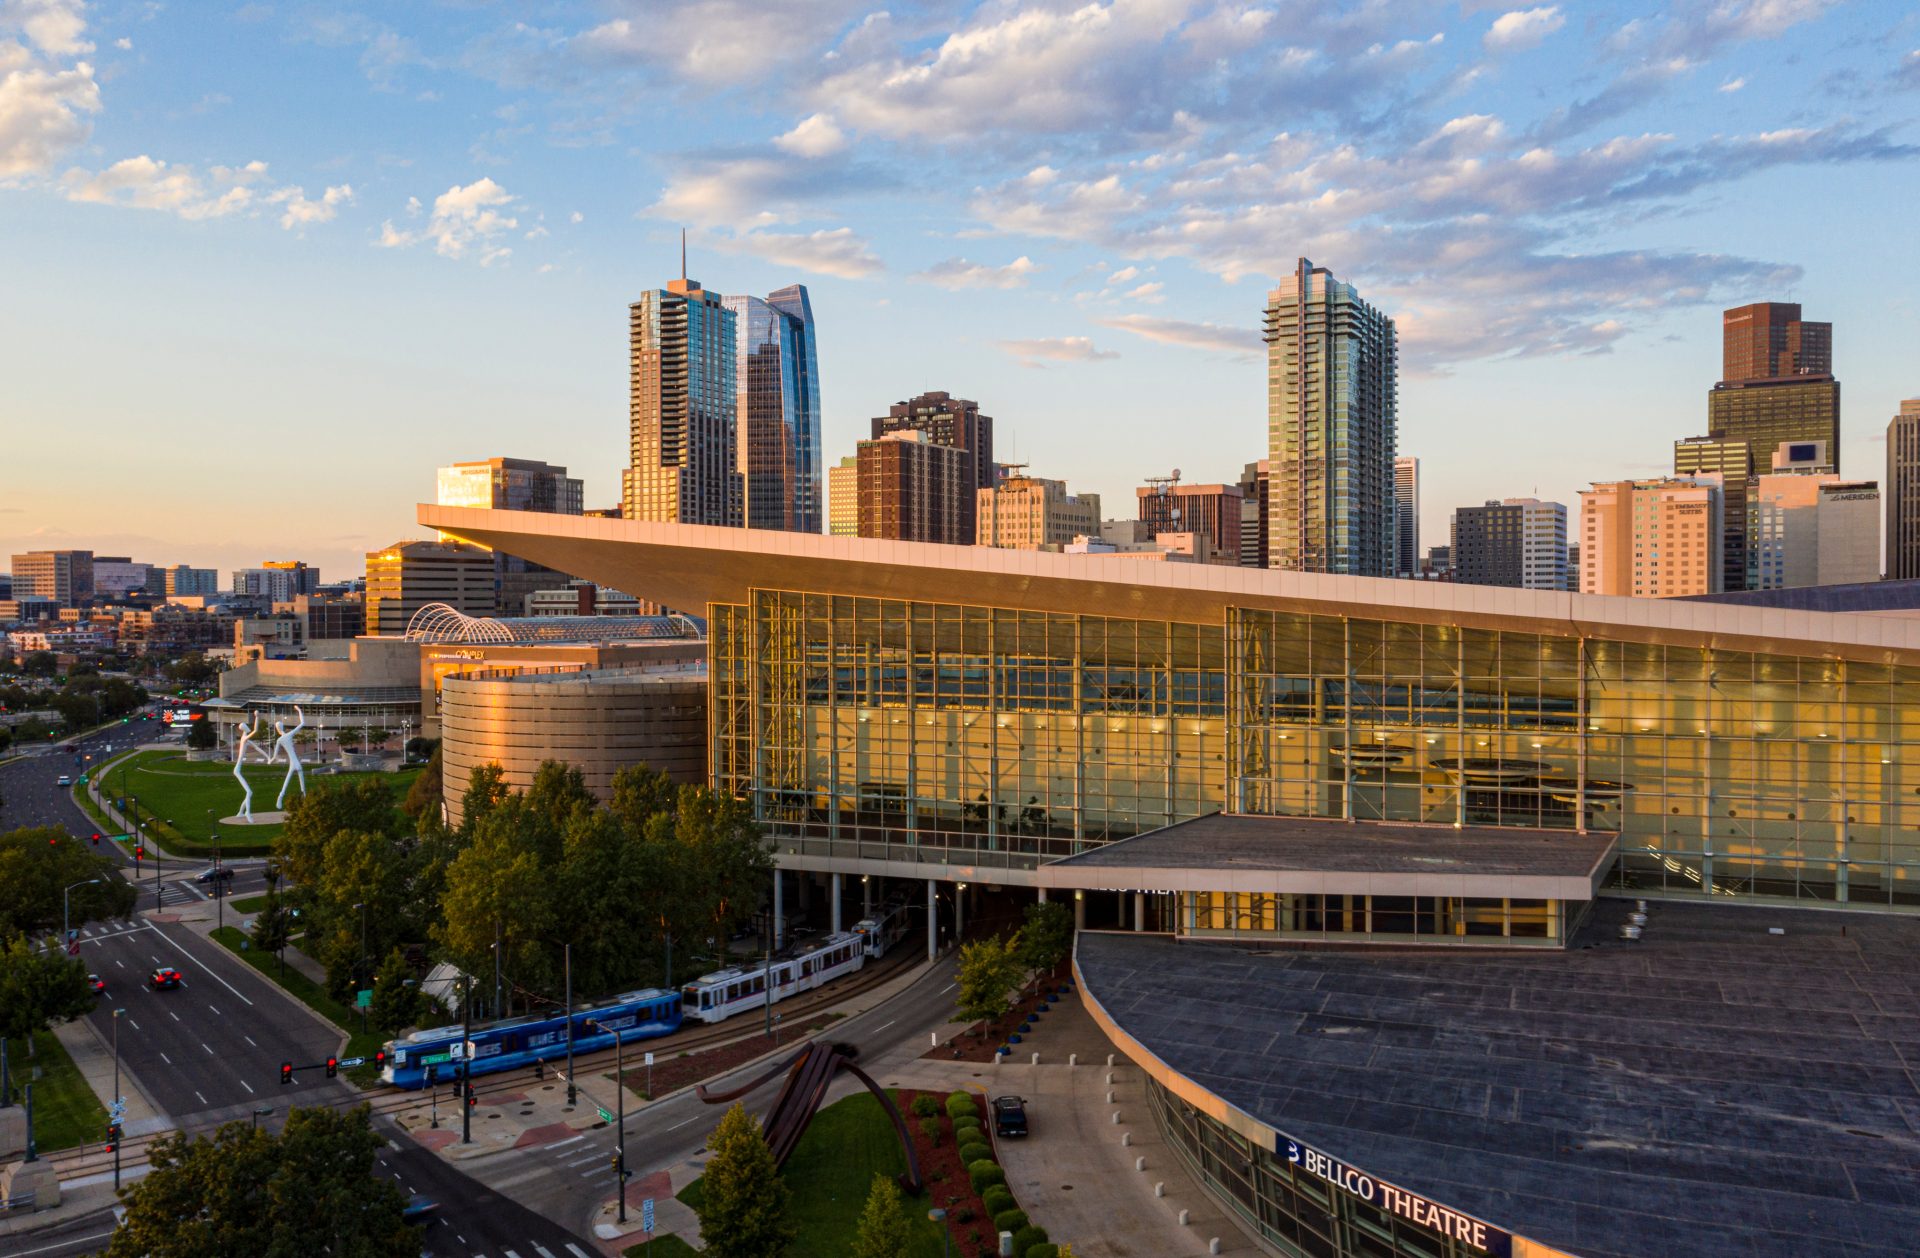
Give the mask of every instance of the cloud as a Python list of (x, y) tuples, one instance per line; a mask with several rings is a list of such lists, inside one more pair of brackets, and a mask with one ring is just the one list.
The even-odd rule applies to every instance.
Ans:
[(92, 131), (86, 116), (98, 113), (103, 108), (92, 67), (84, 61), (68, 69), (50, 69), (31, 64), (21, 56), (13, 67), (8, 64), (7, 49), (18, 45), (0, 44), (0, 180), (48, 173), (61, 155), (84, 142)]
[(285, 229), (292, 230), (312, 224), (332, 221), (341, 205), (354, 203), (355, 195), (351, 185), (342, 185), (326, 187), (319, 200), (308, 200), (302, 187), (281, 188), (266, 198), (268, 204), (277, 204), (285, 207), (279, 224)]
[(660, 197), (647, 211), (652, 216), (695, 225), (765, 226), (806, 213), (812, 206), (848, 192), (867, 196), (892, 184), (894, 177), (883, 170), (864, 168), (824, 152), (815, 157), (801, 157), (772, 148), (703, 155), (689, 155), (677, 158)]
[(120, 160), (99, 172), (71, 168), (61, 178), (59, 187), (69, 200), (169, 212), (189, 220), (220, 218), (246, 211), (256, 203), (256, 186), (265, 183), (266, 163), (255, 161), (240, 167), (213, 167), (204, 175), (188, 165), (172, 165), (145, 155)]
[(1157, 303), (1163, 300), (1162, 294), (1165, 287), (1163, 282), (1156, 281), (1141, 284), (1122, 295), (1124, 299), (1132, 300), (1146, 303)]
[(82, 38), (86, 27), (83, 0), (0, 0), (0, 31), (17, 31), (34, 47), (49, 57), (71, 57), (93, 52), (95, 45)]
[(795, 268), (846, 279), (868, 279), (885, 271), (885, 263), (871, 251), (871, 242), (855, 234), (851, 228), (840, 227), (804, 233), (786, 233), (762, 230), (703, 237), (703, 242), (724, 252), (749, 255), (778, 266)]
[(772, 5), (760, 0), (658, 0), (639, 7), (643, 18), (615, 18), (565, 40), (562, 48), (568, 60), (593, 69), (628, 68), (709, 88), (733, 88), (752, 81), (762, 88), (797, 67), (807, 65), (870, 7), (862, 0), (786, 0)]
[(1023, 255), (1006, 265), (997, 267), (975, 263), (960, 257), (946, 259), (911, 277), (948, 290), (979, 288), (1011, 289), (1024, 286), (1029, 275), (1041, 268), (1028, 257)]
[(1893, 75), (1895, 84), (1900, 88), (1912, 90), (1920, 90), (1920, 48), (1906, 53)]
[(1025, 367), (1043, 368), (1046, 362), (1089, 362), (1111, 360), (1119, 357), (1118, 352), (1098, 350), (1090, 338), (1082, 336), (1017, 340), (1002, 340), (997, 343), (1001, 349), (1014, 357)]
[(1748, 84), (1745, 77), (1733, 77), (1723, 82), (1716, 90), (1721, 93), (1728, 94), (1739, 92)]
[[(498, 242), (499, 237), (518, 228), (519, 222), (510, 213), (519, 200), (488, 176), (469, 184), (453, 186), (435, 199), (428, 226), (418, 231), (397, 230), (390, 219), (384, 222), (375, 243), (380, 247), (399, 248), (430, 241), (440, 256), (457, 260), (473, 255), (483, 267), (510, 257), (512, 248)], [(418, 201), (409, 199), (409, 212), (417, 211)]]
[(1265, 352), (1260, 332), (1251, 328), (1159, 318), (1138, 314), (1132, 314), (1098, 321), (1105, 326), (1125, 331), (1152, 341), (1189, 348), (1246, 355)]
[(1531, 50), (1565, 25), (1565, 17), (1557, 5), (1507, 12), (1495, 20), (1483, 38), (1483, 46), (1494, 52), (1513, 52)]
[(801, 157), (814, 158), (828, 156), (841, 151), (847, 146), (847, 138), (828, 114), (816, 113), (798, 123), (793, 129), (777, 138), (774, 142), (779, 148)]

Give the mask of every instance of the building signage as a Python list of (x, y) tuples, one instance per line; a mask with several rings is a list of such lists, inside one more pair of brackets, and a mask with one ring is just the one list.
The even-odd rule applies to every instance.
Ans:
[(1464, 1244), (1477, 1251), (1498, 1258), (1511, 1258), (1511, 1234), (1481, 1221), (1380, 1180), (1325, 1153), (1282, 1136), (1276, 1136), (1276, 1151), (1293, 1165), (1366, 1202)]

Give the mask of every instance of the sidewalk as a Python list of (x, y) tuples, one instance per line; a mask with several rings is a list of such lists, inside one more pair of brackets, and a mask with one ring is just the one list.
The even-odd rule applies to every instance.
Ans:
[[(103, 1106), (110, 1107), (114, 1097), (114, 1063), (110, 1045), (103, 1041), (97, 1029), (84, 1018), (55, 1025), (53, 1032)], [(150, 1099), (123, 1059), (119, 1072), (121, 1093), (126, 1099), (125, 1133), (130, 1137), (173, 1128), (174, 1124)]]

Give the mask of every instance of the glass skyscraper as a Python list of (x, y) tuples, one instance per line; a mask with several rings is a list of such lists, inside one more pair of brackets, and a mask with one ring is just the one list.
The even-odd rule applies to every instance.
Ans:
[(631, 519), (738, 527), (742, 522), (743, 496), (736, 451), (736, 319), (717, 294), (682, 276), (662, 290), (650, 290), (630, 306), (630, 463), (624, 483), (623, 515)]
[(723, 306), (733, 314), (736, 338), (736, 461), (744, 489), (743, 523), (748, 527), (817, 533), (822, 530), (821, 412), (814, 324), (807, 289), (793, 284), (762, 298), (742, 295), (723, 298)]
[(1289, 570), (1386, 577), (1395, 575), (1397, 551), (1395, 492), (1397, 345), (1394, 321), (1360, 299), (1356, 289), (1302, 257), (1295, 271), (1270, 293), (1264, 322), (1269, 366), (1269, 566)]

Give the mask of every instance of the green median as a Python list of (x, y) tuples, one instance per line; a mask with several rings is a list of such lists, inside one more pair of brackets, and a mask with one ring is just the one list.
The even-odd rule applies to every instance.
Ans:
[[(337, 1000), (324, 988), (296, 969), (288, 966), (282, 974), (280, 964), (273, 955), (252, 947), (245, 934), (236, 927), (220, 927), (211, 932), (212, 938), (349, 1036), (343, 1056), (370, 1058), (385, 1042), (386, 1036), (374, 1031), (360, 1032), (360, 1015)], [(375, 1086), (377, 1071), (370, 1061), (345, 1073), (347, 1077), (361, 1087)]]
[[(20, 1043), (12, 1044), (9, 1060), (16, 1105), (21, 1102), (21, 1089), (30, 1079), (34, 1085), (34, 1121), (38, 1151), (46, 1153), (105, 1140), (107, 1118), (104, 1108), (54, 1033), (42, 1030), (33, 1036), (34, 1056), (29, 1059), (19, 1052)], [(32, 1078), (35, 1067), (40, 1071), (39, 1079)]]

